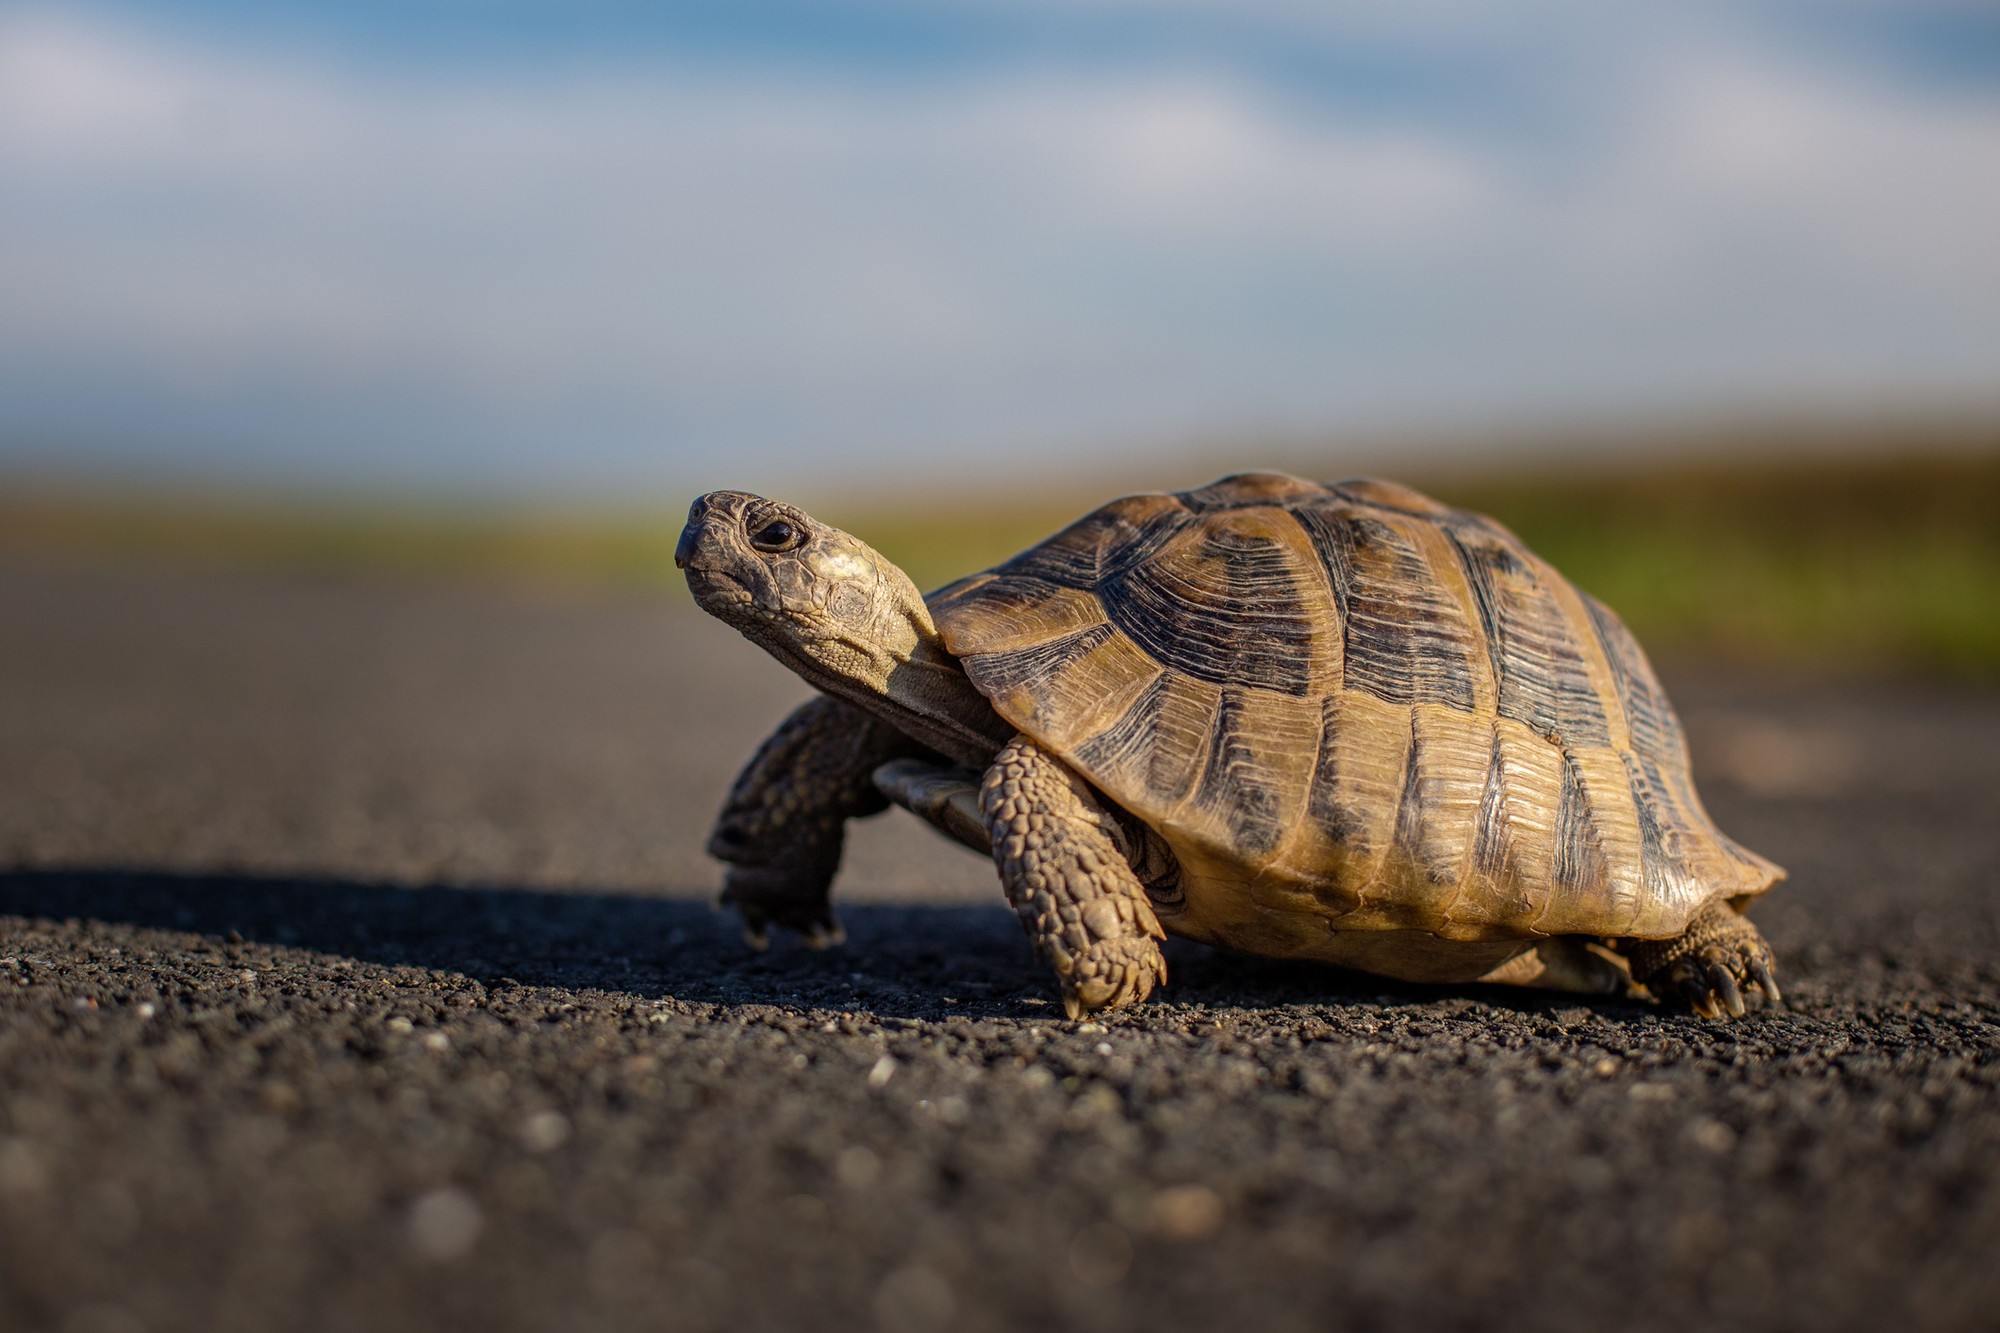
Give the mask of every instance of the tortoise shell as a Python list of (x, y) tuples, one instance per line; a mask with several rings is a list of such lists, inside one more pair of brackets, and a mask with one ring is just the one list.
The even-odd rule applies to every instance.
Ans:
[(1695, 795), (1681, 726), (1638, 644), (1614, 614), (1571, 584), (1498, 523), (1380, 480), (1319, 484), (1257, 472), (1174, 494), (1141, 494), (1114, 501), (1010, 561), (933, 593), (929, 604), (946, 645), (1002, 717), (1166, 839), (1182, 865), (1181, 889), (1161, 906), (1170, 930), (1264, 953), (1355, 960), (1326, 940), (1353, 932), (1420, 931), (1437, 941), (1496, 942), (1485, 956), (1504, 960), (1525, 940), (1554, 935), (1670, 938), (1709, 900), (1761, 894), (1784, 873), (1719, 832)]

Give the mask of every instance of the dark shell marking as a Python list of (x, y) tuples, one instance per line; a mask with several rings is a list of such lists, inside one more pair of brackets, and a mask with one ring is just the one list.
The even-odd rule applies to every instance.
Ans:
[(1293, 886), (1339, 929), (1406, 929), (1466, 940), (1559, 933), (1674, 935), (1706, 900), (1760, 893), (1783, 873), (1717, 832), (1695, 796), (1679, 724), (1637, 644), (1609, 610), (1578, 591), (1498, 524), (1386, 482), (1354, 481), (1325, 486), (1270, 474), (1248, 474), (1175, 495), (1139, 495), (1113, 502), (998, 568), (934, 593), (930, 606), (948, 646), (1003, 717), (1071, 764), (1106, 796), (1160, 830), (1185, 861), (1232, 868), (1238, 882)]
[(1369, 691), (1388, 702), (1406, 704), (1426, 700), (1469, 711), (1477, 704), (1472, 663), (1485, 652), (1464, 608), (1435, 583), (1419, 546), (1381, 518), (1309, 507), (1293, 514), (1308, 536), (1330, 582), (1344, 637), (1345, 687)]

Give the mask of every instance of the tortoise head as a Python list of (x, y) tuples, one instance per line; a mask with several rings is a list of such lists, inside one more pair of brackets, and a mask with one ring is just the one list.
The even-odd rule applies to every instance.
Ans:
[(922, 595), (902, 571), (862, 541), (789, 505), (743, 492), (716, 490), (695, 500), (674, 555), (698, 604), (758, 644), (817, 688), (869, 710), (943, 754), (983, 766), (1012, 732), (970, 683), (940, 637)]
[(699, 606), (750, 638), (816, 687), (902, 723), (913, 692), (934, 693), (930, 678), (940, 670), (964, 679), (942, 643), (921, 594), (900, 569), (856, 537), (818, 521), (793, 506), (744, 492), (718, 491), (701, 496), (693, 504), (674, 556)]
[(794, 506), (743, 492), (716, 490), (694, 501), (674, 556), (699, 606), (750, 637), (817, 685), (829, 688), (822, 676), (856, 677), (879, 689), (890, 657), (908, 653), (922, 636), (936, 637), (927, 608), (913, 584), (896, 566), (855, 537), (817, 521)]

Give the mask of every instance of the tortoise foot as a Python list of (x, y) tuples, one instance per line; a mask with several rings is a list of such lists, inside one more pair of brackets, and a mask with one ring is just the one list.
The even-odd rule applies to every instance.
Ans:
[(1767, 943), (1748, 919), (1719, 901), (1703, 909), (1680, 937), (1666, 941), (1639, 941), (1626, 951), (1634, 977), (1662, 1000), (1673, 994), (1684, 1000), (1697, 1015), (1712, 1020), (1740, 1017), (1747, 1013), (1746, 997), (1760, 996), (1773, 1007), (1782, 1005), (1782, 996), (1774, 975), (1775, 961)]
[(1058, 975), (1066, 1015), (1074, 1021), (1092, 1012), (1122, 1008), (1142, 1002), (1167, 979), (1166, 963), (1156, 941), (1146, 936), (1128, 936), (1094, 941), (1076, 953), (1058, 945), (1051, 950)]
[(845, 942), (845, 934), (832, 912), (823, 877), (801, 877), (776, 868), (736, 866), (729, 869), (718, 905), (734, 907), (740, 918), (746, 944), (760, 951), (769, 945), (769, 927), (776, 926), (796, 931), (808, 948), (822, 949)]

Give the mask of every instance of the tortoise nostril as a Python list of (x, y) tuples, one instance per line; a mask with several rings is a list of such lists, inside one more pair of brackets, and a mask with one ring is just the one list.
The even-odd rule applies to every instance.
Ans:
[(677, 569), (687, 570), (693, 556), (696, 542), (696, 524), (691, 522), (684, 529), (678, 540), (674, 555), (674, 562)]

